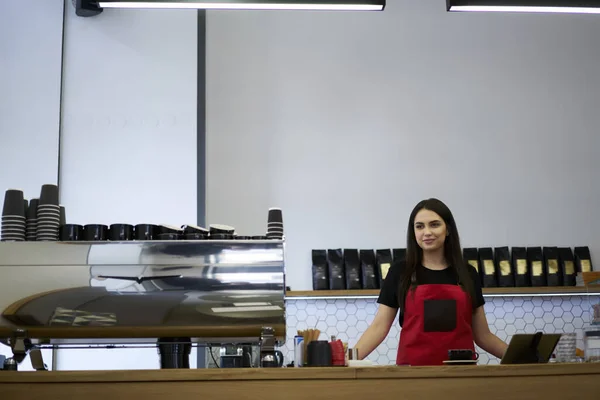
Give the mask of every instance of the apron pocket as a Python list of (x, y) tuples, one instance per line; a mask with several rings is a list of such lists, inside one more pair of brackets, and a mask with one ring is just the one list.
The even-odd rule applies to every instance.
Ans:
[(457, 326), (457, 305), (456, 300), (452, 299), (446, 300), (424, 300), (424, 332), (450, 332), (455, 330)]

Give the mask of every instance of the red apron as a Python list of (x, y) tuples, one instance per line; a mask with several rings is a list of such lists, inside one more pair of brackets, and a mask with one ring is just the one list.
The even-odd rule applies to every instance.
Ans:
[(475, 353), (472, 329), (472, 305), (468, 295), (459, 285), (435, 284), (418, 285), (414, 291), (410, 290), (406, 297), (403, 320), (396, 362), (397, 365), (442, 365), (444, 360), (448, 360), (448, 350), (455, 349), (470, 349)]

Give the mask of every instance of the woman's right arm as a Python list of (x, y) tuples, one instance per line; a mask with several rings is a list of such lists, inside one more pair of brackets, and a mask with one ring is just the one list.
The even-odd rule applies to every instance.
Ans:
[(398, 312), (398, 308), (394, 308), (381, 304), (380, 304), (373, 322), (363, 334), (355, 347), (358, 349), (358, 355), (361, 360), (367, 357), (374, 349), (378, 347), (388, 334), (390, 329), (396, 318)]

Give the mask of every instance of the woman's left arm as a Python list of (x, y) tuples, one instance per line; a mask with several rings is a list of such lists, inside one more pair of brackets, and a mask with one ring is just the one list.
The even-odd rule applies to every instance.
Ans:
[(483, 305), (479, 307), (476, 308), (473, 314), (472, 325), (474, 339), (476, 344), (481, 348), (491, 354), (501, 359), (507, 349), (508, 345), (490, 331)]

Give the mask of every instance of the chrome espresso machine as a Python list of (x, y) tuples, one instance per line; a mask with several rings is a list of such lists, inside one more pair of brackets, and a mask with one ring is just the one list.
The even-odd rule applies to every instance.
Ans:
[(282, 365), (281, 354), (275, 348), (284, 342), (286, 335), (285, 307), (284, 240), (182, 240), (178, 241), (77, 242), (0, 242), (0, 341), (13, 349), (12, 365), (17, 365), (30, 355), (35, 368), (44, 369), (39, 350), (45, 347), (87, 346), (97, 348), (146, 344), (156, 347), (162, 368), (189, 368), (189, 357), (192, 346), (221, 348), (222, 364), (226, 367), (277, 367)]

